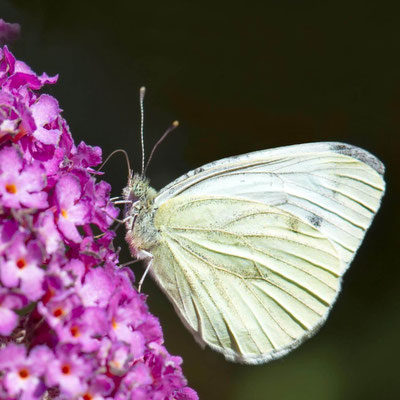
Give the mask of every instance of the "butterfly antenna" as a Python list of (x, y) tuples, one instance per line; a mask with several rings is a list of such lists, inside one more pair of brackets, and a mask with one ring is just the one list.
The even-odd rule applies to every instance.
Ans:
[(157, 148), (164, 140), (170, 132), (171, 132), (179, 126), (179, 122), (178, 121), (174, 121), (162, 136), (157, 142), (154, 146), (151, 152), (148, 160), (146, 165), (144, 169), (144, 174), (145, 174), (152, 158), (154, 153)]
[(144, 107), (143, 102), (144, 104), (144, 98), (146, 90), (144, 86), (143, 85), (140, 89), (140, 106), (141, 122), (140, 127), (141, 144), (142, 154), (142, 166), (141, 173), (142, 177), (144, 176), (145, 172), (145, 161), (144, 140)]
[(110, 160), (111, 157), (117, 153), (121, 152), (122, 153), (126, 156), (125, 157), (127, 164), (128, 169), (128, 173), (131, 174), (131, 169), (128, 155), (126, 151), (122, 149), (118, 149), (116, 150), (115, 150), (111, 153), (97, 170), (98, 171), (102, 170), (102, 169), (106, 163)]

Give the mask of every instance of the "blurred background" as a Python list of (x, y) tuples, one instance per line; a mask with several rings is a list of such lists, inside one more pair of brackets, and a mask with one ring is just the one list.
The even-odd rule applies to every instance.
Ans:
[[(9, 22), (19, 22), (22, 27), (22, 36), (11, 48), (18, 58), (25, 61), (38, 73), (60, 74), (58, 85), (44, 89), (58, 99), (76, 141), (101, 146), (105, 155), (118, 148), (126, 149), (136, 170), (140, 169), (139, 110), (139, 86), (146, 85), (145, 114), (145, 138), (148, 155), (153, 145), (173, 120), (178, 119), (181, 124), (159, 148), (148, 171), (153, 187), (159, 189), (188, 170), (217, 159), (261, 149), (311, 141), (341, 141), (357, 145), (377, 155), (387, 166), (387, 192), (380, 211), (344, 280), (342, 292), (326, 324), (316, 336), (282, 359), (260, 366), (234, 365), (208, 349), (202, 351), (182, 325), (168, 301), (149, 278), (144, 285), (151, 311), (162, 320), (167, 350), (184, 358), (183, 370), (190, 384), (204, 400), (226, 399), (231, 400), (262, 399), (278, 400), (400, 399), (399, 355), (400, 317), (399, 205), (400, 85), (400, 5), (394, 1), (247, 1), (129, 1), (99, 2), (39, 0), (0, 1), (0, 17)], [(113, 184), (113, 195), (119, 195), (128, 177), (123, 156), (116, 156), (105, 168), (107, 180)], [(121, 263), (130, 260), (120, 229)]]

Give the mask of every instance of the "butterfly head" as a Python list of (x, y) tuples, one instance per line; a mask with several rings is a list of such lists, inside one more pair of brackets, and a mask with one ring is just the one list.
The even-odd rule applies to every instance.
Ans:
[(135, 174), (129, 177), (127, 186), (123, 189), (123, 198), (130, 201), (132, 205), (139, 202), (145, 204), (147, 204), (153, 200), (156, 194), (156, 191), (150, 187), (148, 179), (144, 177), (139, 174)]

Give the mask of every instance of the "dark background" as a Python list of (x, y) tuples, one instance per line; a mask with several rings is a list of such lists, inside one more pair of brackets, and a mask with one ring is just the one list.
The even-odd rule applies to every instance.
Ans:
[[(109, 1), (105, 4), (95, 1), (0, 1), (0, 18), (22, 24), (22, 37), (11, 48), (18, 58), (25, 61), (37, 72), (60, 73), (59, 84), (45, 89), (59, 100), (76, 142), (83, 140), (90, 144), (101, 146), (105, 155), (118, 148), (126, 149), (136, 170), (140, 167), (138, 91), (141, 85), (147, 86), (145, 136), (148, 151), (172, 121), (177, 118), (182, 125), (159, 147), (148, 174), (157, 190), (188, 170), (227, 156), (278, 146), (313, 141), (343, 141), (365, 148), (378, 156), (387, 166), (387, 191), (380, 211), (344, 280), (342, 292), (326, 324), (317, 335), (285, 358), (260, 366), (234, 365), (210, 350), (201, 350), (180, 322), (166, 299), (148, 278), (144, 285), (151, 311), (161, 319), (168, 351), (183, 356), (185, 375), (203, 400), (290, 399), (400, 399), (399, 348), (400, 321), (399, 282), (399, 203), (400, 63), (400, 6), (384, 1), (267, 1), (262, 2), (204, 1)], [(118, 195), (127, 180), (126, 162), (118, 155), (106, 166), (106, 179), (113, 184), (113, 194)], [(121, 229), (122, 263), (129, 260)]]

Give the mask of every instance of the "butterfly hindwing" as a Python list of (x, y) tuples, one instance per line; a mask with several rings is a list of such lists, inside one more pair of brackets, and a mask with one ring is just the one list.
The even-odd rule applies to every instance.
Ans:
[(330, 241), (311, 225), (277, 208), (249, 200), (212, 196), (201, 196), (193, 197), (179, 196), (164, 203), (157, 212), (154, 223), (160, 233), (161, 241), (152, 251), (154, 258), (153, 276), (171, 300), (183, 321), (200, 343), (205, 344), (222, 353), (230, 360), (252, 363), (259, 363), (281, 356), (309, 336), (321, 325), (336, 297), (340, 284), (340, 261), (337, 253)]

